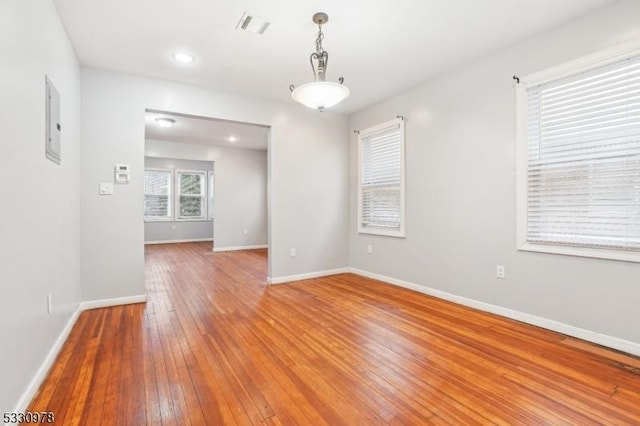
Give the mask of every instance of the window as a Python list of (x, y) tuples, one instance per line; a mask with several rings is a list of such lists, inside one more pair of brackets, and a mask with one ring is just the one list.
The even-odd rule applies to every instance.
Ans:
[(208, 175), (208, 211), (208, 220), (213, 220), (214, 212), (214, 172), (209, 170)]
[(176, 171), (177, 203), (177, 220), (206, 220), (206, 180), (207, 172), (203, 171)]
[(518, 211), (518, 238), (521, 249), (593, 257), (640, 261), (640, 50), (623, 52), (619, 51), (600, 54), (523, 79), (518, 91), (519, 116)]
[(362, 233), (400, 237), (405, 237), (404, 228), (404, 123), (403, 119), (398, 119), (361, 131), (358, 138), (359, 165), (358, 188), (358, 232)]
[(146, 221), (163, 220), (168, 220), (172, 219), (171, 202), (172, 171), (164, 169), (145, 169), (145, 193), (144, 216)]

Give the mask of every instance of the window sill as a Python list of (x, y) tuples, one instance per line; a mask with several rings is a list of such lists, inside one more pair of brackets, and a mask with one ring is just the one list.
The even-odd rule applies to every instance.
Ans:
[(145, 224), (147, 222), (171, 222), (175, 219), (171, 218), (149, 218), (145, 217), (144, 220)]
[(175, 221), (178, 222), (207, 222), (212, 221), (204, 217), (200, 217), (198, 218), (176, 218)]
[(640, 252), (633, 251), (629, 251), (589, 248), (571, 247), (550, 245), (529, 243), (520, 244), (518, 250), (525, 251), (564, 255), (582, 257), (621, 261), (632, 262), (636, 262), (640, 263)]
[(391, 231), (380, 229), (358, 229), (358, 234), (383, 236), (399, 238), (405, 238), (405, 235), (404, 231)]

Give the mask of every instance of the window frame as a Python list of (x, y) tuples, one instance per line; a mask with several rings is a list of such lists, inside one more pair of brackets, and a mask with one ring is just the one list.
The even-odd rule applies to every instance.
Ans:
[(144, 167), (144, 197), (148, 196), (147, 195), (146, 188), (146, 171), (157, 172), (168, 172), (170, 176), (168, 180), (169, 187), (168, 194), (168, 199), (167, 203), (169, 216), (164, 217), (146, 216), (143, 211), (144, 218), (144, 222), (169, 222), (174, 221), (174, 205), (173, 201), (174, 195), (174, 170), (170, 168), (164, 168)]
[[(175, 169), (175, 198), (174, 202), (175, 208), (175, 221), (208, 221), (208, 181), (208, 170), (197, 170)], [(200, 196), (202, 200), (202, 215), (197, 217), (184, 217), (180, 215), (180, 197), (184, 195), (181, 194), (180, 177), (183, 174), (193, 174), (202, 176), (202, 192)], [(183, 196), (198, 197), (195, 195), (187, 194)]]
[(207, 221), (214, 221), (215, 203), (215, 191), (214, 193), (215, 185), (215, 178), (214, 171), (210, 170), (207, 173)]
[(527, 238), (528, 224), (527, 206), (528, 190), (528, 138), (527, 134), (528, 116), (528, 106), (527, 87), (539, 85), (558, 80), (635, 56), (640, 55), (640, 43), (636, 42), (625, 43), (529, 75), (520, 79), (520, 83), (516, 85), (516, 117), (517, 195), (517, 249), (523, 251), (536, 252), (594, 258), (635, 262), (640, 262), (640, 251), (606, 248), (579, 247), (567, 245), (550, 244), (529, 242)]
[[(398, 118), (367, 128), (358, 132), (357, 139), (358, 156), (357, 179), (357, 233), (362, 234), (384, 236), (402, 238), (406, 238), (406, 226), (405, 222), (406, 214), (406, 193), (405, 189), (406, 173), (406, 144), (405, 121), (401, 118)], [(400, 171), (400, 226), (398, 230), (389, 230), (382, 228), (368, 228), (363, 226), (361, 221), (363, 206), (363, 184), (362, 180), (363, 160), (363, 138), (367, 136), (384, 130), (393, 126), (398, 126), (400, 133), (400, 154), (401, 158)]]

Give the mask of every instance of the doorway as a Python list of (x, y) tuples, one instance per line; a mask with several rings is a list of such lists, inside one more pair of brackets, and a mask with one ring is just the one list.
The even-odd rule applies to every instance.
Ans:
[[(267, 249), (269, 244), (269, 206), (268, 175), (269, 171), (268, 156), (270, 130), (268, 126), (190, 115), (167, 111), (145, 110), (145, 245), (181, 243), (211, 242), (210, 248), (215, 252), (261, 249)], [(268, 258), (266, 276), (271, 268)]]

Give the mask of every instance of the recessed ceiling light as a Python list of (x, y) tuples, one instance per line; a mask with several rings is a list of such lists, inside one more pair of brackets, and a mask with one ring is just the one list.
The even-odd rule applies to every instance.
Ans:
[(194, 62), (196, 58), (192, 55), (184, 52), (177, 52), (172, 55), (172, 57), (175, 61), (180, 63), (183, 64), (189, 64)]
[(156, 123), (161, 127), (167, 128), (172, 126), (175, 122), (175, 120), (170, 118), (160, 117), (155, 119)]
[(231, 143), (235, 143), (237, 140), (238, 139), (234, 136), (232, 135), (228, 137), (228, 141)]

